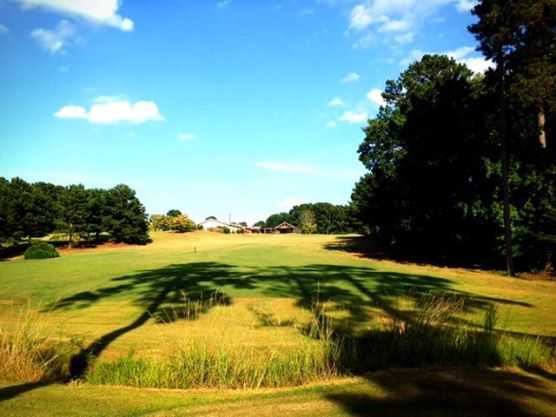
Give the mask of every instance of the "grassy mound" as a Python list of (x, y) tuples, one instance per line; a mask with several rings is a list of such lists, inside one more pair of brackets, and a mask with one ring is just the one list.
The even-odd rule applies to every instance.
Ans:
[(25, 251), (24, 256), (25, 259), (42, 259), (55, 258), (60, 256), (58, 252), (54, 246), (48, 243), (44, 242), (35, 242)]

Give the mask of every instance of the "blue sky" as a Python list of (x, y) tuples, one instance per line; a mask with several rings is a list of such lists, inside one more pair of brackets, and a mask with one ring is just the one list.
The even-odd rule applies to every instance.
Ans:
[(0, 0), (0, 77), (2, 88), (0, 99), (0, 175), (61, 184), (82, 183), (88, 186), (109, 187), (122, 182), (134, 187), (149, 213), (160, 213), (177, 207), (199, 221), (209, 215), (253, 222), (300, 202), (325, 201), (347, 203), (356, 179), (364, 172), (355, 152), (363, 137), (361, 126), (378, 111), (385, 80), (395, 78), (411, 62), (428, 52), (446, 53), (482, 72), (488, 64), (474, 50), (476, 42), (466, 29), (473, 20), (470, 0), (222, 0), (156, 0)]

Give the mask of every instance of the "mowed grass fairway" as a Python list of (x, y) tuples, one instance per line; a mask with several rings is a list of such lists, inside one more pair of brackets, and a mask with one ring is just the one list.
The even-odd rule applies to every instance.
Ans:
[[(207, 350), (232, 352), (263, 360), (313, 348), (318, 351), (320, 345), (304, 331), (314, 315), (314, 305), (322, 305), (338, 326), (356, 334), (394, 322), (409, 320), (419, 313), (421, 298), (428, 293), (452, 293), (465, 303), (455, 320), (468, 326), (482, 325), (486, 312), (497, 307), (496, 331), (556, 338), (556, 282), (510, 279), (491, 273), (405, 264), (368, 259), (341, 250), (344, 237), (289, 235), (229, 235), (199, 232), (184, 235), (154, 232), (152, 244), (142, 247), (111, 247), (63, 252), (60, 258), (38, 261), (13, 260), (0, 262), (0, 327), (8, 331), (16, 325), (21, 308), (36, 310), (41, 324), (50, 327), (52, 336), (86, 348), (98, 358), (94, 365), (108, 364), (127, 357), (156, 361), (170, 358), (181, 346), (206, 346)], [(372, 415), (457, 415), (509, 415), (556, 415), (556, 375), (550, 371), (486, 370), (442, 369), (380, 371), (350, 379), (333, 375), (311, 381), (309, 386), (277, 389), (239, 390), (216, 389), (177, 391), (115, 387), (86, 384), (46, 385), (7, 381), (0, 388), (0, 416), (103, 415), (139, 415), (162, 416), (195, 415), (319, 415), (355, 416)]]

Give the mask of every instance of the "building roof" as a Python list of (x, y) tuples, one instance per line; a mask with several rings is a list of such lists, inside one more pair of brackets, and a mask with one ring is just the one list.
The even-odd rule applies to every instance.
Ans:
[(285, 221), (279, 224), (279, 225), (274, 228), (276, 229), (294, 229), (297, 227)]
[(211, 224), (216, 224), (217, 226), (231, 228), (240, 229), (238, 228), (243, 228), (243, 226), (235, 224), (229, 224), (212, 217), (209, 218), (208, 218), (204, 221), (198, 224), (200, 225)]

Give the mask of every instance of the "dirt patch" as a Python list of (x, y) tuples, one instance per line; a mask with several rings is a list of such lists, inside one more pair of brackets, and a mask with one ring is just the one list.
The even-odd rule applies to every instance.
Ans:
[(527, 272), (529, 273), (520, 273), (518, 274), (519, 278), (527, 280), (536, 281), (556, 281), (556, 274), (547, 272), (541, 272), (531, 273)]
[(138, 245), (134, 245), (123, 243), (106, 242), (108, 243), (104, 243), (94, 246), (90, 246), (72, 247), (73, 248), (66, 247), (62, 247), (58, 248), (59, 254), (67, 254), (83, 252), (89, 251), (110, 250), (128, 248), (132, 247), (136, 247)]

